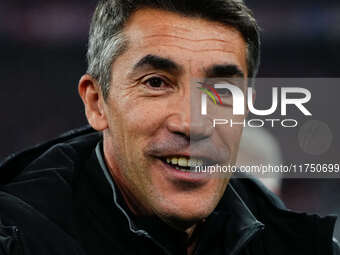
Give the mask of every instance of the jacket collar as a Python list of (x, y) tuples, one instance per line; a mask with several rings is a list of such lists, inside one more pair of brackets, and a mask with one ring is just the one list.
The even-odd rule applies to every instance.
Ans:
[(229, 255), (237, 254), (240, 249), (243, 248), (246, 243), (255, 236), (256, 233), (264, 229), (264, 224), (258, 220), (256, 218), (242, 199), (234, 188), (230, 182), (219, 204), (215, 210), (218, 213), (229, 212), (230, 217), (227, 220), (225, 225), (227, 234), (225, 235), (228, 239), (225, 246), (226, 254), (231, 254)]
[[(225, 193), (214, 211), (207, 219), (202, 229), (201, 234), (197, 248), (204, 254), (204, 250), (211, 248), (209, 244), (216, 235), (223, 236), (222, 244), (225, 254), (235, 254), (258, 232), (264, 228), (264, 225), (259, 221), (256, 218), (233, 187), (231, 183), (229, 183)], [(168, 254), (172, 254), (174, 250), (178, 253), (179, 249), (185, 251), (185, 243), (181, 242), (185, 239), (186, 234), (170, 228), (159, 219), (136, 217), (128, 210), (116, 185), (106, 165), (104, 160), (100, 141), (95, 150), (99, 165), (105, 177), (111, 188), (114, 205), (125, 217), (129, 230), (133, 233), (140, 236), (144, 236), (150, 239)], [(170, 240), (177, 240), (173, 243), (168, 241)]]

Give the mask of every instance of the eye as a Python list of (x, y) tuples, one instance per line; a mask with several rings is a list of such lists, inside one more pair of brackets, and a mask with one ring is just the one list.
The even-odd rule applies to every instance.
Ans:
[(162, 78), (158, 77), (153, 77), (148, 79), (144, 82), (144, 83), (153, 88), (160, 88), (163, 86), (161, 85), (166, 85), (166, 83)]
[(231, 94), (230, 90), (225, 88), (217, 88), (216, 90), (219, 95), (222, 96), (230, 96)]

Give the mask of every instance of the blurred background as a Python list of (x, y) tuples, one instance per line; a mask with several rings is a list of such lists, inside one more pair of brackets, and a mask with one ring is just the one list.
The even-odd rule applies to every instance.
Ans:
[[(0, 0), (0, 72), (1, 76), (0, 109), (1, 120), (0, 131), (0, 160), (14, 152), (53, 137), (67, 130), (84, 125), (86, 121), (81, 101), (77, 94), (77, 86), (79, 78), (86, 70), (86, 55), (87, 36), (91, 14), (96, 4), (96, 0), (33, 0), (29, 1), (19, 0)], [(291, 1), (247, 0), (247, 4), (254, 12), (263, 32), (262, 62), (259, 77), (316, 78), (340, 78), (340, 0), (309, 0)], [(318, 162), (339, 163), (340, 139), (337, 132), (339, 125), (338, 115), (340, 87), (334, 87), (326, 93), (320, 89), (322, 85), (314, 85), (313, 89), (322, 95), (312, 107), (318, 119), (328, 124), (332, 139), (330, 146), (324, 153), (316, 155), (308, 155), (297, 145), (298, 129), (283, 130), (277, 129), (266, 130), (275, 141), (280, 150), (280, 160), (285, 163), (298, 162)], [(340, 179), (282, 179), (279, 186), (275, 188), (288, 207), (297, 210), (323, 214), (340, 214)], [(259, 85), (257, 104), (265, 102), (268, 97), (268, 91)], [(336, 228), (336, 236), (340, 238), (340, 222)], [(323, 111), (318, 112), (321, 104)], [(324, 109), (331, 109), (325, 113)]]

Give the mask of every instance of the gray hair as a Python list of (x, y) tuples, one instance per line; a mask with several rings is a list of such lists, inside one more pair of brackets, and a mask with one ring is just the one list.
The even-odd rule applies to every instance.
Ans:
[(247, 59), (248, 76), (253, 79), (256, 75), (258, 70), (260, 59), (260, 37), (259, 28), (255, 19), (252, 13), (245, 5), (242, 0), (100, 0), (93, 15), (90, 28), (88, 50), (87, 54), (88, 66), (87, 72), (98, 81), (105, 100), (109, 93), (111, 78), (111, 69), (113, 61), (127, 48), (128, 42), (124, 36), (122, 31), (126, 22), (133, 13), (138, 9), (147, 7), (165, 10), (192, 17), (198, 17), (228, 25), (235, 27), (243, 36), (247, 44), (247, 50), (248, 54)]

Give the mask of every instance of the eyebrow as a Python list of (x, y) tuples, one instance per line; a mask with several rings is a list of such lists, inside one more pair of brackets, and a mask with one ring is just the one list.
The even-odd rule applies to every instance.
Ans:
[[(133, 73), (139, 69), (150, 67), (158, 70), (162, 70), (168, 72), (181, 73), (184, 69), (174, 61), (169, 58), (160, 57), (160, 56), (149, 54), (142, 58), (135, 64), (133, 68)], [(244, 78), (244, 73), (236, 65), (232, 64), (218, 64), (204, 69), (206, 78), (228, 78), (235, 77)]]
[(243, 78), (244, 76), (244, 74), (236, 65), (232, 64), (223, 64), (221, 65), (214, 65), (206, 69), (205, 68), (206, 77), (209, 78), (225, 78), (236, 77)]
[(182, 68), (172, 60), (171, 59), (158, 56), (149, 54), (150, 55), (147, 55), (141, 59), (134, 65), (133, 70), (136, 71), (137, 69), (141, 69), (149, 66), (155, 69), (161, 70), (169, 72), (174, 72), (178, 73), (182, 71)]

